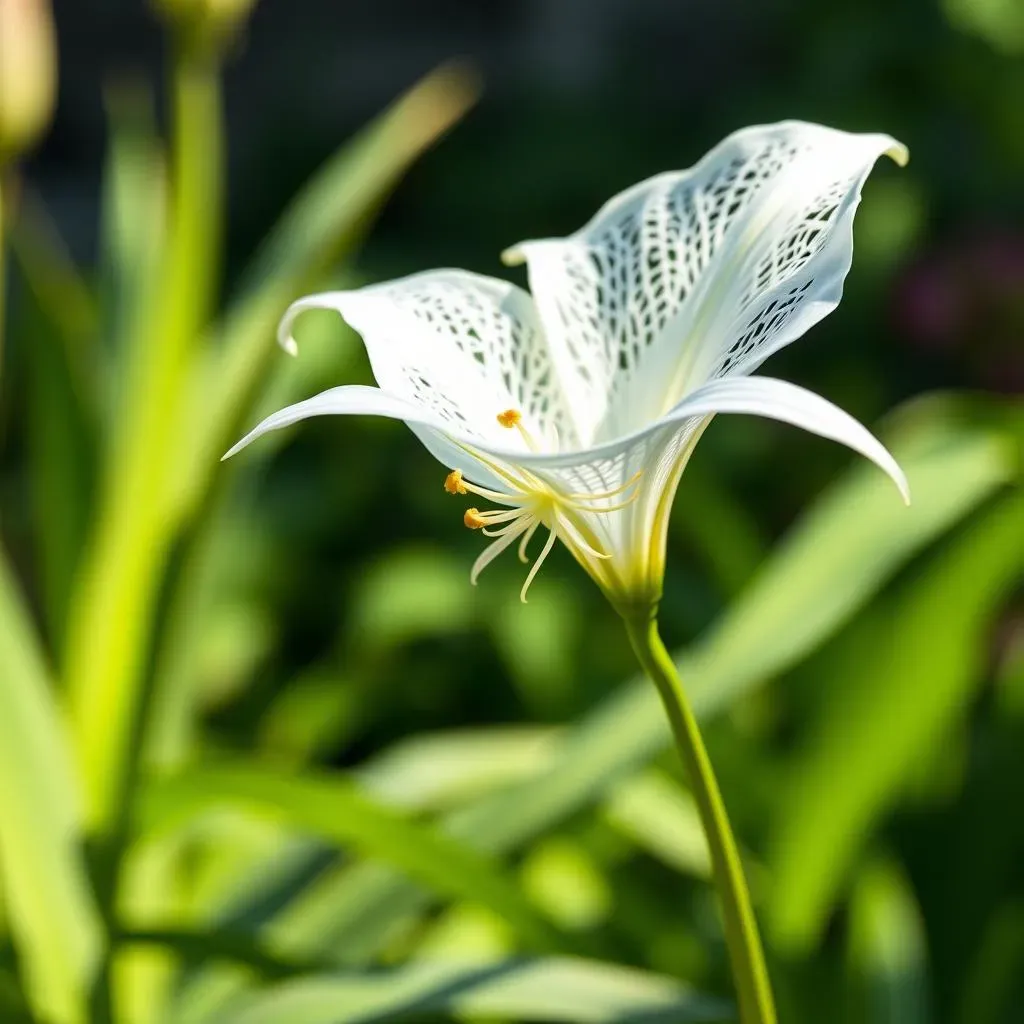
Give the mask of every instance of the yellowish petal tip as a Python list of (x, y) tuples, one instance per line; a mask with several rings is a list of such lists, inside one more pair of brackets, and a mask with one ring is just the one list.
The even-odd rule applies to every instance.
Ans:
[(293, 337), (289, 335), (280, 340), (281, 346), (287, 354), (294, 357), (298, 355), (298, 347)]
[(525, 261), (525, 256), (519, 248), (513, 246), (505, 250), (501, 253), (500, 258), (503, 264), (510, 267), (522, 265)]
[(898, 142), (893, 142), (895, 143), (886, 150), (886, 154), (900, 167), (905, 167), (909, 161), (909, 151), (906, 146)]

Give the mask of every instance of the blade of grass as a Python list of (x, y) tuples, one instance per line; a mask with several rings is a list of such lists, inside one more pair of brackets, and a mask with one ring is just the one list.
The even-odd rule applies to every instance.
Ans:
[(136, 720), (161, 573), (177, 526), (167, 507), (167, 467), (178, 444), (174, 423), (194, 346), (207, 319), (219, 260), (221, 127), (218, 71), (211, 57), (179, 52), (173, 63), (172, 189), (166, 251), (160, 263), (159, 280), (139, 285), (150, 304), (146, 329), (139, 327), (121, 358), (128, 360), (122, 406), (117, 417), (97, 521), (71, 608), (67, 643), (66, 680), (85, 791), (89, 827), (98, 834), (114, 832), (129, 780)]
[(338, 774), (290, 775), (253, 767), (242, 766), (188, 770), (176, 776), (155, 780), (142, 792), (140, 816), (144, 833), (160, 835), (212, 808), (241, 808), (346, 847), (350, 845), (373, 857), (380, 857), (445, 895), (483, 903), (504, 917), (532, 947), (544, 950), (564, 948), (564, 940), (526, 901), (515, 884), (505, 878), (498, 867), (478, 853), (372, 800), (358, 784)]
[(906, 879), (897, 865), (887, 860), (871, 861), (858, 877), (851, 902), (848, 958), (848, 968), (853, 985), (854, 1018), (870, 1024), (927, 1024), (930, 1019), (928, 992), (927, 943), (919, 907)]
[(570, 958), (504, 961), (492, 964), (462, 964), (445, 961), (422, 961), (399, 968), (364, 974), (326, 974), (284, 982), (262, 994), (242, 1000), (239, 1008), (217, 1019), (223, 1024), (364, 1024), (441, 1014), (461, 1017), (584, 1024), (686, 1024), (690, 1022), (724, 1022), (731, 1014), (726, 1005), (697, 993), (672, 979), (620, 965)]
[(27, 972), (31, 999), (41, 1018), (65, 1024), (85, 1024), (85, 1000), (101, 944), (101, 926), (88, 884), (81, 854), (78, 810), (68, 749), (45, 661), (27, 611), (4, 553), (0, 551), (0, 782), (0, 862), (3, 866), (7, 917)]
[(766, 918), (779, 947), (805, 953), (819, 937), (853, 859), (880, 816), (891, 807), (914, 770), (944, 738), (982, 677), (993, 613), (1024, 576), (1024, 495), (1012, 494), (997, 503), (941, 553), (906, 588), (890, 610), (885, 640), (866, 650), (844, 687), (830, 700), (807, 748), (794, 767), (798, 781), (780, 806), (773, 855), (773, 885)]
[(156, 118), (148, 83), (128, 80), (109, 85), (104, 92), (109, 142), (103, 176), (100, 247), (99, 292), (107, 371), (103, 394), (106, 417), (104, 424), (107, 438), (117, 437), (126, 392), (132, 385), (133, 363), (122, 356), (151, 334), (153, 309), (161, 283), (161, 263), (166, 246), (168, 195), (166, 156), (156, 130)]

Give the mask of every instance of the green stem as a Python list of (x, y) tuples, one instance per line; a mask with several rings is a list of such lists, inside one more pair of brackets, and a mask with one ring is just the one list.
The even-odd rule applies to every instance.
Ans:
[(777, 1024), (770, 983), (757, 926), (739, 855), (719, 788), (694, 715), (674, 664), (659, 635), (656, 618), (653, 614), (625, 618), (628, 635), (642, 667), (658, 688), (697, 803), (710, 851), (715, 881), (722, 904), (726, 938), (739, 1006), (741, 1024)]

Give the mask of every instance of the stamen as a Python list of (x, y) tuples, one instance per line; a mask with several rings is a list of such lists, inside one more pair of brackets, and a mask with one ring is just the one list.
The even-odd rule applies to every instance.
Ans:
[(507, 429), (516, 428), (519, 432), (527, 446), (530, 450), (536, 452), (538, 448), (532, 436), (522, 424), (522, 412), (517, 409), (511, 408), (498, 414), (496, 418), (499, 424)]
[(527, 602), (527, 592), (529, 588), (547, 557), (551, 551), (557, 537), (557, 533), (553, 525), (549, 529), (549, 534), (544, 546), (540, 554), (532, 566), (521, 590), (520, 598), (523, 603)]
[(471, 584), (476, 585), (480, 573), (499, 555), (516, 540), (520, 533), (527, 528), (527, 522), (523, 521), (517, 525), (520, 529), (511, 531), (495, 541), (486, 548), (476, 560), (471, 570), (470, 577)]
[(527, 552), (527, 548), (531, 539), (538, 528), (541, 524), (539, 519), (535, 519), (532, 524), (526, 532), (523, 537), (519, 547), (518, 554), (519, 560), (524, 564), (528, 562)]
[[(525, 602), (528, 590), (558, 539), (562, 540), (585, 565), (589, 559), (604, 560), (613, 556), (600, 549), (600, 542), (582, 519), (577, 523), (575, 516), (599, 515), (624, 509), (638, 498), (641, 489), (635, 487), (643, 473), (639, 470), (618, 487), (604, 491), (581, 493), (563, 492), (557, 485), (519, 465), (514, 466), (462, 443), (463, 448), (497, 478), (506, 491), (494, 491), (468, 482), (460, 470), (452, 469), (444, 481), (445, 492), (452, 494), (476, 494), (503, 507), (482, 511), (472, 507), (463, 514), (466, 528), (478, 530), (493, 540), (478, 557), (471, 570), (471, 582), (475, 585), (481, 572), (515, 541), (519, 541), (518, 558), (527, 564), (529, 543), (542, 525), (550, 531), (540, 554), (531, 567), (521, 591), (521, 599)], [(522, 425), (522, 413), (515, 408), (497, 415), (498, 423), (509, 429), (518, 429), (531, 450), (538, 451), (534, 441)], [(620, 502), (608, 504), (609, 500), (624, 495)]]
[(454, 468), (447, 476), (443, 485), (446, 492), (453, 495), (467, 493), (467, 485), (464, 483), (462, 471)]
[(497, 419), (501, 426), (507, 428), (511, 428), (519, 426), (521, 422), (522, 415), (519, 410), (512, 408), (498, 414)]
[(560, 512), (556, 511), (554, 515), (559, 528), (580, 548), (592, 556), (599, 559), (606, 559), (612, 557), (608, 554), (600, 551), (589, 544), (577, 528)]

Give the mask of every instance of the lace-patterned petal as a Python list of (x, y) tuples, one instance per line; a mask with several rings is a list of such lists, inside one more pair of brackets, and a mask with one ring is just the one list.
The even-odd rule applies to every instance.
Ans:
[(878, 156), (885, 151), (903, 163), (906, 151), (887, 135), (854, 135), (798, 121), (748, 129), (730, 136), (690, 170), (659, 175), (615, 197), (580, 231), (565, 239), (532, 240), (516, 246), (506, 255), (528, 261), (531, 287), (549, 338), (552, 356), (583, 443), (605, 441), (632, 430), (668, 411), (682, 396), (714, 377), (746, 373), (835, 308), (852, 258), (852, 220), (862, 184)]
[(576, 445), (577, 439), (565, 412), (564, 401), (550, 361), (545, 338), (530, 295), (510, 283), (458, 270), (430, 271), (354, 291), (325, 293), (298, 300), (287, 312), (280, 328), (280, 340), (290, 351), (295, 348), (289, 332), (297, 315), (310, 308), (334, 308), (363, 338), (377, 382), (384, 390), (421, 408), (432, 418), (467, 440), (490, 443), (515, 450), (526, 448), (519, 434), (499, 426), (495, 416), (511, 406), (522, 411), (524, 424), (546, 447)]

